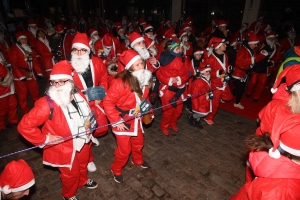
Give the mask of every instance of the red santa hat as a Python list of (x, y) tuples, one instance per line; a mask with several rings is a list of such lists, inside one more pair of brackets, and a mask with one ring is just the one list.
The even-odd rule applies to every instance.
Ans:
[(62, 24), (58, 24), (55, 28), (55, 31), (58, 33), (62, 33), (64, 30), (64, 28)]
[(179, 39), (181, 40), (184, 35), (187, 35), (187, 32), (185, 30), (181, 30), (178, 35)]
[(123, 52), (120, 57), (120, 62), (126, 67), (124, 68), (128, 70), (134, 63), (135, 62), (139, 59), (143, 59), (142, 58), (136, 51), (130, 49), (128, 50)]
[(184, 30), (190, 29), (188, 30), (192, 29), (191, 28), (189, 24), (184, 24), (183, 29)]
[(218, 20), (217, 25), (220, 26), (228, 26), (228, 21), (226, 20)]
[(27, 38), (27, 36), (23, 33), (25, 32), (18, 31), (15, 35), (16, 40), (19, 41), (20, 39)]
[(210, 66), (207, 62), (203, 61), (204, 62), (200, 62), (200, 65), (198, 69), (200, 73), (203, 73), (207, 71), (211, 71), (211, 67)]
[(269, 32), (266, 36), (266, 39), (273, 37), (275, 38), (276, 36), (275, 32), (271, 31), (273, 32)]
[(194, 55), (203, 54), (204, 53), (203, 49), (199, 49), (201, 48), (197, 49), (194, 53)]
[(208, 47), (213, 48), (216, 50), (221, 47), (222, 43), (225, 43), (225, 39), (216, 37), (212, 37), (209, 42), (208, 45)]
[(265, 31), (269, 28), (270, 28), (272, 27), (268, 24), (264, 24), (266, 25), (263, 27), (264, 32)]
[(68, 60), (62, 60), (54, 65), (50, 74), (50, 80), (54, 80), (65, 79), (73, 80), (73, 77), (72, 79), (74, 69), (73, 68)]
[(239, 40), (239, 37), (231, 37), (231, 39), (230, 37), (228, 41), (230, 46), (234, 46)]
[(164, 20), (164, 26), (171, 25), (171, 21), (170, 20), (166, 20), (165, 22)]
[(143, 25), (143, 27), (144, 33), (151, 32), (153, 32), (153, 26), (150, 25), (150, 24), (147, 24)]
[(83, 33), (77, 32), (73, 39), (72, 44), (72, 48), (77, 47), (83, 48), (88, 50), (88, 53), (90, 53), (90, 48), (89, 46), (90, 40), (86, 33)]
[(9, 194), (12, 192), (18, 192), (23, 191), (28, 189), (33, 185), (35, 184), (34, 174), (33, 174), (32, 170), (28, 164), (22, 159), (21, 159), (17, 161), (12, 161), (6, 165), (0, 176), (0, 191), (1, 191), (5, 194)]
[(300, 65), (298, 64), (294, 64), (296, 65), (293, 65), (284, 69), (277, 78), (271, 90), (272, 94), (276, 92), (278, 87), (281, 82), (282, 78), (284, 78), (285, 77), (287, 88), (289, 91), (293, 91), (300, 90)]
[(146, 48), (149, 49), (149, 47), (155, 44), (154, 40), (150, 38), (146, 35), (144, 36)]
[(93, 34), (98, 33), (98, 31), (92, 28), (90, 30), (89, 28), (89, 32), (90, 38)]
[(133, 32), (129, 34), (129, 38), (130, 46), (132, 47), (137, 43), (143, 41), (144, 39), (141, 34), (140, 34), (136, 32)]
[(35, 23), (34, 19), (29, 19), (28, 21), (27, 19), (28, 26), (36, 26), (36, 21)]
[(139, 26), (140, 25), (143, 25), (147, 23), (145, 19), (144, 18), (140, 18), (138, 21)]
[(257, 20), (263, 19), (264, 17), (264, 15), (263, 14), (259, 14)]
[(117, 30), (117, 28), (121, 28), (122, 26), (121, 22), (115, 22), (114, 25), (116, 28)]
[(281, 147), (280, 148), (289, 153), (295, 156), (300, 157), (300, 135), (299, 131), (295, 131), (295, 130), (299, 130), (300, 126), (299, 128), (300, 122), (299, 115), (291, 115), (289, 112), (288, 114), (284, 114), (280, 116), (276, 119), (272, 129), (271, 140), (273, 144), (273, 146), (269, 151), (269, 156), (276, 159), (280, 158), (280, 153), (278, 150), (279, 145)]
[(259, 43), (259, 40), (256, 34), (252, 32), (250, 32), (249, 35), (248, 40), (248, 44), (255, 44)]
[(106, 33), (103, 38), (102, 40), (103, 44), (103, 46), (108, 47), (109, 47), (113, 46), (113, 42), (111, 36), (110, 37), (109, 33)]
[(163, 38), (166, 38), (171, 39), (172, 37), (176, 37), (176, 35), (174, 31), (174, 28), (169, 28), (171, 29), (166, 30), (163, 36)]
[(287, 33), (291, 33), (295, 32), (295, 29), (292, 27), (288, 29)]

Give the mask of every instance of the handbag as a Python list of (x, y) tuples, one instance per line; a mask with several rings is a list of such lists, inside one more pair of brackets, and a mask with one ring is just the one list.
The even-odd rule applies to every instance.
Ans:
[[(151, 107), (149, 103), (145, 100), (142, 99), (142, 95), (138, 94), (139, 97), (142, 102), (140, 106), (141, 106), (140, 111), (142, 115), (141, 119), (143, 123), (147, 125), (151, 123), (152, 121), (152, 117), (150, 112), (149, 114), (149, 111)], [(143, 102), (144, 104), (146, 106), (143, 106)], [(147, 107), (146, 109), (142, 109), (146, 107)], [(147, 114), (142, 114), (145, 113)]]

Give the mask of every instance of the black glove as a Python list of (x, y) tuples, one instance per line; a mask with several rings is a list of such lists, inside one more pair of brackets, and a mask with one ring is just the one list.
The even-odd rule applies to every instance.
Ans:
[(37, 80), (43, 80), (43, 76), (39, 75), (35, 76), (37, 77)]
[(273, 62), (269, 61), (267, 62), (267, 66), (272, 67), (273, 66)]
[(234, 68), (231, 64), (228, 68), (228, 72), (231, 73), (234, 71)]

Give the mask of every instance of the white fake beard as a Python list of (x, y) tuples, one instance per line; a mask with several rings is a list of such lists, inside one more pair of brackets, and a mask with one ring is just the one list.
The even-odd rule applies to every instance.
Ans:
[(98, 36), (92, 36), (91, 39), (93, 43), (93, 44), (98, 40), (101, 38)]
[(105, 55), (108, 56), (110, 53), (112, 48), (110, 46), (109, 48), (105, 47), (103, 49)]
[(157, 49), (155, 48), (149, 48), (150, 53), (154, 56), (158, 55), (157, 54)]
[[(289, 33), (288, 36), (291, 40), (294, 40), (296, 36), (297, 35), (293, 33)], [(1, 41), (1, 37), (0, 39)]]
[(149, 81), (152, 75), (151, 71), (143, 69), (140, 69), (140, 70), (132, 72), (132, 75), (137, 78), (137, 79), (139, 82), (139, 83), (141, 90), (144, 86), (149, 84)]
[(205, 76), (201, 74), (202, 77), (209, 81), (210, 79), (210, 75)]
[(134, 50), (138, 52), (141, 57), (145, 60), (148, 60), (146, 59), (150, 58), (150, 54), (146, 48), (144, 47), (143, 47), (138, 46), (134, 47)]
[(188, 41), (188, 38), (186, 37), (182, 37), (182, 42), (184, 42)]
[(32, 50), (28, 44), (22, 44), (22, 46), (21, 44), (22, 48), (29, 52), (32, 52)]
[(68, 83), (64, 85), (57, 88), (54, 86), (50, 86), (47, 93), (54, 102), (58, 105), (62, 107), (67, 107), (67, 105), (71, 102), (70, 97), (72, 88), (72, 84)]
[(34, 36), (36, 36), (37, 30), (38, 29), (34, 29), (30, 27), (29, 26), (29, 30), (32, 32)]
[(77, 73), (82, 74), (88, 69), (90, 58), (89, 59), (89, 54), (87, 53), (83, 55), (79, 56), (75, 54), (72, 51), (71, 56), (72, 54), (71, 60), (71, 64), (74, 68)]
[(275, 43), (275, 40), (271, 41), (267, 39), (266, 40), (267, 43), (272, 49)]

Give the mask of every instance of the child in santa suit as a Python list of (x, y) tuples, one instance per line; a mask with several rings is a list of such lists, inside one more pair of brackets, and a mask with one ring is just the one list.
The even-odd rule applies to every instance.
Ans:
[(143, 158), (142, 149), (144, 145), (144, 138), (141, 117), (137, 116), (139, 107), (144, 100), (148, 98), (149, 93), (149, 89), (151, 86), (152, 79), (150, 71), (144, 69), (144, 63), (141, 56), (133, 50), (126, 50), (120, 57), (120, 61), (125, 66), (125, 70), (118, 74), (116, 76), (107, 92), (106, 96), (103, 101), (104, 109), (107, 116), (112, 125), (112, 130), (116, 137), (117, 147), (114, 153), (114, 160), (110, 168), (114, 176), (114, 180), (118, 183), (123, 183), (123, 178), (122, 169), (126, 164), (131, 153), (132, 155), (131, 162), (134, 164), (143, 168), (148, 168), (148, 163)]
[(209, 65), (205, 62), (201, 62), (200, 65), (198, 72), (191, 84), (191, 90), (192, 110), (192, 114), (188, 114), (188, 123), (193, 126), (200, 128), (204, 128), (201, 124), (200, 119), (206, 116), (212, 111), (212, 107), (213, 91), (211, 90), (210, 77), (210, 73), (211, 69)]
[(0, 199), (9, 199), (7, 200), (19, 199), (25, 196), (29, 196), (29, 188), (33, 186), (35, 184), (35, 180), (34, 175), (30, 166), (22, 159), (16, 161), (14, 160), (8, 163), (5, 167), (0, 176)]

